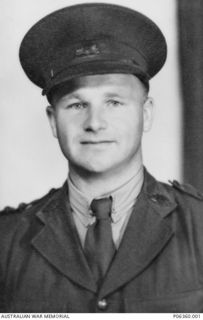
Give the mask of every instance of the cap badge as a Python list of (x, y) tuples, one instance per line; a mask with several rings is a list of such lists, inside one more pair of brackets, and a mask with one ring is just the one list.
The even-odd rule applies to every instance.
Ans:
[(78, 57), (85, 56), (89, 56), (96, 55), (100, 53), (100, 51), (96, 44), (92, 44), (94, 45), (81, 47), (77, 49), (76, 48), (75, 55)]

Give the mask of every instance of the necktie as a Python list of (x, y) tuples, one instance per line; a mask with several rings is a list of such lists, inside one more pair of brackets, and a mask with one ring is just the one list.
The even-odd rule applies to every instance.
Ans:
[(99, 287), (107, 271), (115, 252), (115, 248), (112, 237), (111, 220), (111, 216), (112, 198), (111, 197), (107, 198), (99, 199), (94, 199), (91, 204), (91, 209), (96, 219), (95, 223), (94, 223), (88, 227), (87, 236), (86, 234), (85, 244), (84, 248), (88, 263), (92, 271), (96, 281)]

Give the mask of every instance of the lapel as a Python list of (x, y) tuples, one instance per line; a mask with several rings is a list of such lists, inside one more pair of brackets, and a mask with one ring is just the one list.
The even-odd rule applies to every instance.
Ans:
[(114, 291), (135, 277), (147, 267), (150, 263), (160, 252), (169, 241), (173, 235), (174, 231), (171, 223), (169, 214), (175, 209), (177, 205), (173, 197), (162, 184), (158, 182), (145, 171), (145, 175), (143, 188), (138, 198), (124, 234), (122, 241), (104, 281), (99, 294), (100, 298)]
[(77, 284), (93, 292), (97, 292), (96, 286), (84, 255), (73, 221), (70, 208), (67, 201), (68, 197), (66, 184), (62, 187), (43, 209), (36, 214), (43, 224), (41, 230), (32, 238), (32, 244), (41, 255), (52, 265), (63, 274)]
[[(133, 212), (130, 218), (118, 251), (107, 274), (99, 293), (99, 298), (112, 292), (126, 283), (143, 271), (160, 252), (170, 240), (174, 232), (169, 214), (173, 212), (177, 205), (174, 198), (166, 188), (152, 177), (145, 171), (144, 185), (135, 205)], [(42, 209), (36, 213), (37, 218), (42, 222), (42, 226), (39, 232), (36, 233), (32, 240), (32, 244), (39, 253), (52, 265), (59, 271), (74, 282), (83, 287), (93, 292), (97, 293), (97, 288), (94, 280), (85, 258), (74, 224), (68, 202), (68, 191), (65, 184), (51, 199)]]

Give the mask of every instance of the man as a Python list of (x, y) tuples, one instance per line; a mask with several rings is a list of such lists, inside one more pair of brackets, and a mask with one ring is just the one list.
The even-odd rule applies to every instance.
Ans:
[(203, 196), (190, 186), (182, 186), (174, 181), (171, 186), (156, 181), (143, 167), (141, 142), (143, 132), (150, 130), (153, 111), (153, 100), (148, 97), (149, 81), (162, 67), (166, 58), (166, 43), (161, 31), (151, 20), (137, 12), (120, 6), (105, 4), (82, 4), (57, 11), (38, 22), (23, 39), (20, 50), (20, 61), (28, 77), (36, 84), (42, 88), (50, 103), (47, 112), (53, 134), (58, 139), (62, 152), (68, 161), (69, 171), (67, 180), (59, 190), (53, 190), (42, 198), (15, 210), (8, 208), (1, 213), (0, 224), (0, 312), (191, 312), (203, 312)]

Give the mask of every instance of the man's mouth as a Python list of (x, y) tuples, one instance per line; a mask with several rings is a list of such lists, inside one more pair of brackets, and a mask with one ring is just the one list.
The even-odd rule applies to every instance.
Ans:
[(98, 141), (90, 140), (84, 140), (86, 141), (81, 141), (81, 144), (87, 145), (88, 144), (93, 145), (106, 144), (110, 144), (116, 142), (112, 140), (102, 140)]

